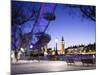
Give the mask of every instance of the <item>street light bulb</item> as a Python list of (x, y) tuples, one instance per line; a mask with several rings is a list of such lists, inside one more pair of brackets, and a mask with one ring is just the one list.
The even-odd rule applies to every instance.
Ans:
[(58, 41), (58, 39), (55, 39), (56, 44)]
[(25, 49), (21, 48), (21, 51), (24, 52), (24, 50)]
[(33, 48), (32, 44), (31, 46), (30, 44), (30, 48)]

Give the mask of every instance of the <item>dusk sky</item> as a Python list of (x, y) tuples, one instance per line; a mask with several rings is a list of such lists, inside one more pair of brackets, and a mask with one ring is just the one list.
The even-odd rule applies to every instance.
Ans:
[[(47, 30), (46, 29), (46, 33), (50, 35), (51, 36), (51, 40), (48, 44), (49, 49), (50, 48), (54, 48), (55, 46), (55, 39), (58, 39), (58, 45), (59, 47), (62, 36), (64, 37), (65, 43), (65, 48), (67, 48), (69, 46), (78, 45), (82, 44), (86, 45), (90, 43), (94, 43), (95, 41), (96, 33), (95, 35), (96, 31), (96, 23), (93, 21), (85, 17), (82, 17), (82, 12), (77, 8), (71, 8), (64, 6), (66, 5), (61, 4), (57, 4), (57, 6), (55, 12), (56, 19), (53, 22), (52, 20)], [(23, 10), (20, 11), (20, 13), (24, 13), (20, 15), (28, 16), (32, 14), (32, 10), (39, 7), (39, 4), (38, 3), (26, 2), (18, 2), (14, 1), (12, 5), (14, 5), (14, 7), (12, 6), (13, 11), (14, 9), (13, 15), (17, 9), (18, 8), (22, 7)], [(34, 22), (34, 21), (32, 18), (31, 20), (23, 24), (21, 28), (22, 28), (22, 32), (25, 33), (30, 32), (33, 26)], [(43, 18), (42, 20), (38, 20), (37, 26), (36, 26), (34, 31), (36, 32), (38, 28), (40, 31), (44, 31), (43, 30), (47, 22)], [(46, 11), (48, 11), (52, 12), (52, 8), (54, 8), (54, 5), (50, 4), (53, 6), (49, 7), (48, 4), (46, 7), (44, 4), (43, 8), (48, 10)], [(34, 7), (33, 5), (34, 3)], [(17, 4), (14, 4), (15, 3)]]
[(89, 19), (82, 17), (81, 12), (77, 9), (79, 8), (72, 8), (74, 9), (68, 8), (64, 9), (66, 8), (62, 5), (58, 5), (55, 12), (56, 16), (56, 20), (52, 22), (51, 23), (48, 28), (47, 33), (49, 33), (50, 34), (52, 39), (48, 45), (48, 47), (50, 47), (54, 48), (55, 46), (55, 39), (58, 39), (58, 45), (59, 47), (62, 36), (64, 37), (65, 43), (65, 47), (76, 45), (84, 44), (85, 45), (90, 43), (94, 43), (95, 41), (95, 32), (96, 26), (95, 22)]

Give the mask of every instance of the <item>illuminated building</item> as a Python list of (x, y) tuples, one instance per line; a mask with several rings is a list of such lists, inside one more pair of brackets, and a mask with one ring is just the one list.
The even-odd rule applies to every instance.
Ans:
[(48, 55), (47, 48), (47, 44), (44, 49), (44, 56)]
[(61, 50), (60, 54), (65, 54), (65, 48), (64, 50), (65, 45), (63, 36), (62, 35), (61, 44), (61, 49), (59, 50)]

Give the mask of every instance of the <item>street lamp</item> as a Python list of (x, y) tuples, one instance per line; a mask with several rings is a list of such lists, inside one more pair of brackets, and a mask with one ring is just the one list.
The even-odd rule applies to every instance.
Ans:
[(21, 48), (19, 49), (23, 52), (25, 52), (23, 48)]
[(55, 39), (56, 46), (56, 50), (55, 54), (58, 55), (57, 49), (57, 45), (58, 39)]
[(33, 48), (33, 45), (30, 45), (30, 48)]

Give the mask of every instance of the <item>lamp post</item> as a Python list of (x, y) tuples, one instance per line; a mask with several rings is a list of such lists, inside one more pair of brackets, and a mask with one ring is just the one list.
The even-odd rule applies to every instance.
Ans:
[(31, 50), (33, 47), (33, 45), (30, 45)]
[(58, 55), (57, 46), (58, 39), (55, 39), (56, 46), (56, 50), (55, 54)]

